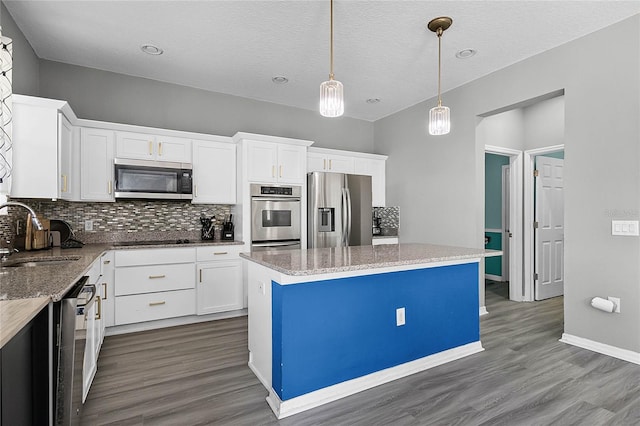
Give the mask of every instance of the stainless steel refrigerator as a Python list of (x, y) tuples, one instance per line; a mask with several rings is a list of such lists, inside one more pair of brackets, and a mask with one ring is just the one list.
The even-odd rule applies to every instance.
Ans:
[(366, 245), (372, 245), (372, 193), (370, 176), (335, 173), (313, 172), (307, 174), (308, 208), (308, 248), (335, 247)]

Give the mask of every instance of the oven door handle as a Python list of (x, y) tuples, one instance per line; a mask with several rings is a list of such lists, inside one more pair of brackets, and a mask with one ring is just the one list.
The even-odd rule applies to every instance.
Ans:
[(280, 202), (284, 201), (291, 202), (298, 202), (302, 200), (298, 197), (289, 197), (285, 196), (281, 197), (270, 196), (266, 197), (256, 196), (252, 196), (251, 199), (257, 201), (269, 201)]
[(251, 243), (253, 247), (279, 247), (288, 246), (299, 245), (300, 241), (298, 240), (294, 240), (296, 241), (276, 242), (255, 243)]

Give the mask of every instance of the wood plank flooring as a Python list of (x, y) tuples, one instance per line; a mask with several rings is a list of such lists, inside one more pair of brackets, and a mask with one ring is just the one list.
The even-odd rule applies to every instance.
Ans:
[(534, 303), (516, 303), (508, 301), (506, 284), (489, 282), (486, 293), (488, 315), (481, 317), (481, 330), (484, 352), (398, 380), (279, 421), (275, 418), (265, 400), (267, 392), (247, 366), (247, 321), (244, 317), (106, 338), (100, 355), (98, 372), (84, 408), (82, 425), (420, 425), (640, 425), (640, 366), (558, 342), (563, 330), (563, 301), (561, 297)]

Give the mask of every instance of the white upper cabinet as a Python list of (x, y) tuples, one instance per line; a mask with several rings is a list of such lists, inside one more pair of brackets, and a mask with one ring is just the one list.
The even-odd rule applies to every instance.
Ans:
[[(73, 129), (65, 115), (74, 115), (66, 102), (18, 95), (13, 95), (13, 136), (11, 189), (10, 196), (16, 198), (45, 198), (56, 199), (62, 196), (61, 190), (66, 178), (68, 191), (70, 182), (71, 157), (67, 155), (73, 133)], [(61, 178), (61, 160), (64, 155), (64, 166), (67, 170), (65, 179)], [(61, 154), (61, 146), (65, 145), (65, 154)], [(70, 194), (64, 193), (65, 198), (71, 198)]]
[(372, 205), (378, 207), (386, 206), (386, 156), (379, 156), (380, 158), (361, 158), (359, 157), (354, 159), (354, 173), (357, 174), (372, 176)]
[(307, 154), (307, 171), (310, 172), (319, 171), (341, 173), (354, 173), (354, 158), (349, 156), (332, 154), (328, 154), (320, 152), (315, 152), (310, 150)]
[(249, 140), (245, 142), (246, 144), (246, 168), (248, 181), (252, 182), (275, 183), (300, 184), (304, 182), (306, 174), (306, 146), (280, 143)]
[(115, 201), (114, 197), (113, 172), (114, 174), (113, 158), (114, 132), (109, 130), (96, 129), (92, 128), (82, 128), (80, 140), (81, 161), (80, 165), (81, 183), (81, 199), (84, 201), (103, 201), (110, 202)]
[(60, 157), (60, 169), (59, 178), (60, 198), (67, 200), (77, 200), (79, 195), (75, 188), (79, 188), (79, 178), (77, 164), (74, 160), (75, 149), (74, 138), (75, 129), (66, 117), (59, 113), (58, 132), (59, 149)]
[(193, 204), (236, 204), (236, 145), (231, 143), (231, 138), (226, 138), (228, 142), (193, 140)]
[(385, 188), (386, 180), (385, 175), (386, 171), (385, 169), (387, 156), (383, 155), (355, 152), (323, 148), (309, 147), (307, 155), (307, 168), (308, 172), (329, 172), (367, 175), (372, 177), (372, 206), (385, 206)]
[(162, 136), (157, 136), (150, 134), (127, 132), (116, 132), (116, 157), (120, 158), (150, 160), (174, 162), (191, 163), (191, 140), (176, 137)]

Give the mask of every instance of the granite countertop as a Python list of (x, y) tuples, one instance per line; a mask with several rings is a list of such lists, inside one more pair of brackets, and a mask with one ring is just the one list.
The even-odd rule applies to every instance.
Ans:
[[(154, 242), (151, 244), (147, 241), (131, 242), (121, 245), (117, 243), (89, 244), (77, 249), (62, 249), (58, 247), (50, 249), (17, 253), (11, 256), (4, 264), (0, 264), (0, 348), (18, 332), (45, 306), (50, 302), (60, 300), (78, 279), (82, 277), (95, 260), (108, 250), (119, 250), (149, 248), (174, 248), (227, 245), (243, 245), (238, 241), (195, 241), (187, 243), (177, 244), (173, 241)], [(70, 262), (43, 264), (33, 267), (12, 267), (7, 265), (34, 260), (40, 261), (45, 260), (54, 261), (70, 259)]]
[(502, 255), (502, 251), (426, 244), (397, 244), (399, 245), (356, 246), (337, 248), (329, 248), (241, 253), (241, 257), (257, 263), (287, 275), (300, 276), (352, 271), (418, 264), (452, 261)]

